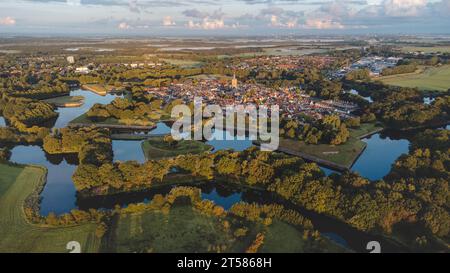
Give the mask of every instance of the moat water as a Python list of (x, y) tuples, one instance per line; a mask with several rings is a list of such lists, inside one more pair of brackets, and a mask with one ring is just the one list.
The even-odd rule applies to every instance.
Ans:
[[(78, 163), (76, 156), (53, 156), (46, 154), (40, 146), (28, 146), (20, 145), (12, 149), (11, 161), (16, 163), (41, 165), (48, 169), (48, 177), (47, 182), (42, 193), (41, 214), (46, 215), (51, 212), (58, 214), (66, 213), (75, 208), (108, 207), (107, 204), (87, 202), (80, 205), (76, 195), (76, 190), (71, 178), (77, 167)], [(399, 136), (383, 133), (379, 133), (362, 140), (367, 143), (367, 148), (353, 166), (352, 170), (371, 180), (381, 179), (386, 175), (397, 158), (403, 154), (408, 153), (409, 143), (406, 137)], [(78, 90), (70, 92), (74, 96), (85, 96), (85, 104), (77, 108), (58, 108), (59, 116), (55, 123), (54, 128), (63, 128), (72, 120), (89, 110), (96, 103), (107, 104), (120, 95), (113, 95), (101, 96), (88, 91)], [(225, 189), (215, 185), (207, 187), (202, 187), (202, 198), (211, 200), (227, 209), (241, 201), (253, 201), (258, 200), (253, 193), (246, 191)], [(114, 161), (125, 161), (134, 160), (141, 163), (146, 161), (141, 147), (142, 141), (113, 140)], [(231, 149), (242, 151), (252, 146), (251, 139), (243, 140), (215, 140), (206, 142), (214, 147), (214, 151)], [(348, 236), (344, 236), (331, 227), (320, 227), (321, 231), (326, 232), (330, 238), (338, 238), (342, 244), (346, 244), (343, 237), (349, 240)], [(170, 133), (170, 129), (165, 123), (159, 123), (157, 128), (149, 133), (158, 135)], [(150, 199), (147, 193), (143, 196), (138, 195), (131, 202), (141, 202)], [(333, 173), (330, 169), (322, 168), (327, 175)], [(214, 134), (228, 134), (230, 133), (217, 130)], [(0, 118), (0, 126), (5, 126), (4, 118)]]
[[(67, 212), (77, 207), (76, 202), (76, 191), (71, 178), (78, 164), (77, 159), (66, 156), (51, 156), (47, 154), (38, 146), (28, 146), (20, 145), (12, 149), (11, 161), (23, 164), (35, 164), (45, 166), (48, 170), (48, 181), (42, 193), (41, 213), (46, 216), (50, 211), (59, 214)], [(394, 137), (380, 133), (364, 139), (367, 144), (367, 148), (353, 166), (352, 170), (371, 180), (382, 179), (389, 171), (391, 166), (400, 155), (408, 152), (409, 140)], [(59, 116), (55, 123), (54, 128), (60, 128), (67, 126), (69, 122), (87, 111), (96, 103), (107, 104), (120, 95), (113, 95), (101, 96), (88, 91), (76, 90), (71, 92), (71, 96), (85, 96), (85, 104), (77, 108), (58, 108)], [(141, 147), (143, 141), (113, 140), (114, 161), (128, 161), (133, 160), (142, 163), (146, 160)], [(215, 151), (226, 149), (231, 149), (242, 151), (252, 146), (252, 141), (248, 139), (242, 140), (216, 140), (208, 141), (207, 144), (212, 145)], [(229, 201), (223, 201), (225, 197), (216, 192), (204, 194), (204, 197), (224, 204), (228, 202), (235, 203), (241, 200), (235, 196)], [(170, 127), (163, 123), (159, 123), (156, 129), (149, 133), (158, 135), (170, 133)], [(230, 133), (217, 130), (216, 135), (222, 134), (226, 135), (226, 139), (230, 139)], [(322, 168), (327, 175), (334, 171)]]

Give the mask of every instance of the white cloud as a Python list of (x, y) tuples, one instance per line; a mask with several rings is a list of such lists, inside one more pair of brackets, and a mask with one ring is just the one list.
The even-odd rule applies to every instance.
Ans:
[(122, 22), (118, 25), (118, 29), (122, 30), (126, 30), (131, 29), (131, 27), (128, 23), (124, 22)]
[(80, 6), (81, 4), (81, 0), (68, 0), (65, 2), (69, 5), (74, 6)]
[(175, 26), (176, 24), (177, 23), (173, 21), (171, 16), (165, 16), (163, 19), (163, 26)]
[(307, 19), (305, 23), (304, 28), (311, 29), (344, 29), (345, 27), (340, 22), (329, 20), (331, 19)]
[(13, 18), (9, 16), (8, 17), (0, 18), (0, 25), (8, 26), (12, 26), (16, 24), (16, 20)]
[(223, 19), (213, 19), (205, 18), (200, 22), (195, 22), (191, 20), (190, 19), (186, 27), (193, 29), (203, 29), (207, 30), (222, 29), (228, 27), (227, 24), (226, 26)]
[(385, 15), (390, 16), (399, 17), (418, 16), (423, 10), (427, 4), (427, 0), (384, 0), (383, 5)]

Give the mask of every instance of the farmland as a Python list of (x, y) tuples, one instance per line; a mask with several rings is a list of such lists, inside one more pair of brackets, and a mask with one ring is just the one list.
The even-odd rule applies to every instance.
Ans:
[(386, 84), (404, 87), (416, 87), (423, 91), (433, 91), (444, 92), (450, 89), (450, 65), (446, 65), (439, 67), (430, 67), (426, 68), (420, 73), (401, 74), (392, 76), (384, 77), (379, 78), (382, 82)]
[(95, 235), (96, 224), (90, 224), (58, 228), (39, 226), (30, 223), (26, 220), (23, 208), (25, 199), (37, 188), (41, 186), (46, 176), (46, 170), (38, 167), (18, 167), (1, 164), (0, 167), (1, 176), (0, 181), (3, 186), (0, 189), (0, 253), (7, 252), (18, 252), (27, 253), (50, 252), (54, 253), (69, 252), (66, 249), (66, 244), (71, 241), (76, 241), (80, 243), (82, 247), (82, 252), (97, 252), (100, 245), (100, 241)]
[(208, 145), (201, 142), (184, 140), (172, 145), (171, 145), (163, 140), (163, 137), (155, 137), (143, 142), (142, 146), (144, 151), (144, 155), (145, 155), (147, 159), (158, 160), (163, 158), (174, 157), (179, 155), (194, 154), (205, 152), (212, 150), (212, 147)]

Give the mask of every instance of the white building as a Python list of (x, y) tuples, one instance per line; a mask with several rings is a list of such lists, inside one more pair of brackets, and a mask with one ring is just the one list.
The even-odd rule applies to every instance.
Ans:
[(67, 62), (70, 64), (74, 64), (75, 63), (75, 59), (74, 56), (68, 56), (67, 58)]
[(86, 66), (82, 66), (84, 67), (77, 67), (76, 69), (76, 73), (87, 74), (90, 72), (89, 68)]

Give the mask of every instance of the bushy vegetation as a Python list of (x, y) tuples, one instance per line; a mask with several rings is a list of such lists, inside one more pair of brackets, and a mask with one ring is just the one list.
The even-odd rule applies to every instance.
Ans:
[[(297, 139), (308, 144), (326, 144), (339, 145), (346, 142), (350, 135), (345, 122), (342, 122), (338, 116), (333, 115), (329, 115), (320, 120), (309, 123), (302, 123), (296, 120), (284, 120), (281, 125), (280, 136), (292, 139)], [(356, 121), (352, 120), (348, 124), (355, 127), (359, 127)]]
[(445, 96), (437, 98), (431, 105), (424, 104), (416, 89), (411, 89), (403, 88), (401, 89), (384, 92), (378, 96), (384, 96), (383, 100), (379, 99), (371, 106), (371, 111), (377, 115), (377, 117), (389, 127), (397, 129), (409, 129), (442, 124), (446, 123), (450, 118), (449, 106), (450, 96)]
[(44, 139), (43, 147), (46, 152), (50, 154), (77, 154), (81, 164), (91, 164), (96, 166), (101, 165), (112, 160), (112, 144), (109, 131), (110, 130), (92, 127), (87, 127), (83, 128), (65, 128), (54, 130), (53, 134), (46, 136)]
[(2, 113), (3, 117), (8, 120), (12, 127), (16, 127), (17, 129), (26, 131), (28, 127), (39, 126), (48, 121), (55, 119), (59, 115), (54, 111), (54, 107), (50, 104), (41, 101), (31, 100), (33, 99), (19, 98), (12, 97), (2, 94), (0, 98), (0, 113)]
[(383, 70), (381, 74), (384, 76), (388, 76), (393, 75), (410, 73), (415, 72), (417, 69), (417, 65), (413, 63), (414, 64), (399, 65), (392, 68), (387, 68)]
[(138, 97), (135, 91), (132, 101), (124, 98), (117, 98), (111, 103), (107, 105), (95, 104), (87, 113), (88, 118), (95, 122), (104, 121), (110, 118), (116, 119), (120, 124), (149, 126), (154, 125), (154, 122), (160, 120), (164, 113), (162, 100), (157, 99), (150, 95), (145, 95), (141, 93)]
[(16, 97), (23, 97), (37, 99), (45, 99), (70, 93), (69, 92), (69, 86), (61, 80), (59, 78), (56, 73), (43, 73), (37, 74), (30, 70), (22, 72), (21, 75), (10, 75), (7, 77), (0, 77), (0, 91)]
[(5, 148), (0, 148), (0, 162), (4, 161), (8, 161), (11, 155), (11, 151), (9, 149)]
[(358, 70), (354, 70), (348, 73), (345, 78), (348, 81), (366, 81), (370, 80), (370, 70), (368, 69), (356, 69)]

